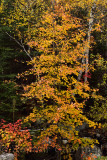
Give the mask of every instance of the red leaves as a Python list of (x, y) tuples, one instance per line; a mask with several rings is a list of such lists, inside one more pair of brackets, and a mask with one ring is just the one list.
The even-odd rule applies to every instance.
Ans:
[(82, 77), (81, 80), (81, 82), (84, 83), (84, 80), (82, 80), (86, 78), (85, 77), (89, 78), (90, 80), (92, 75), (90, 72), (90, 70), (88, 73), (83, 75), (83, 79)]
[(88, 73), (83, 75), (83, 78), (88, 77), (86, 78), (91, 78), (91, 73), (89, 71)]
[(2, 123), (0, 131), (2, 139), (0, 141), (5, 146), (6, 150), (8, 149), (12, 141), (13, 142), (15, 143), (14, 150), (14, 151), (18, 151), (16, 152), (23, 150), (27, 151), (31, 151), (32, 149), (32, 143), (31, 143), (32, 141), (31, 136), (28, 130), (26, 129), (22, 130), (21, 123), (21, 119), (17, 120), (13, 125), (12, 123), (6, 124), (3, 123), (6, 121), (2, 120)]

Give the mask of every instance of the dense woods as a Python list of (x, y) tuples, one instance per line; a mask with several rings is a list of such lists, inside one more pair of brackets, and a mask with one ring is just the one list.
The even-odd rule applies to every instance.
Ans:
[[(100, 133), (100, 140), (104, 135), (104, 139), (106, 138), (107, 128), (107, 75), (107, 43), (106, 39), (107, 35), (106, 23), (107, 25), (106, 15), (107, 5), (106, 0), (82, 0), (78, 1), (68, 0), (18, 0), (0, 0), (0, 121), (0, 151), (13, 152), (17, 160), (18, 155), (32, 153), (40, 154), (46, 153), (53, 148), (57, 154), (57, 159), (59, 160), (63, 159), (70, 160), (74, 158), (74, 154), (80, 147), (82, 148), (90, 146), (93, 148), (95, 144), (101, 146), (106, 140), (100, 141), (96, 135)], [(96, 158), (91, 156), (80, 157), (81, 159)], [(40, 160), (44, 159), (42, 156)]]

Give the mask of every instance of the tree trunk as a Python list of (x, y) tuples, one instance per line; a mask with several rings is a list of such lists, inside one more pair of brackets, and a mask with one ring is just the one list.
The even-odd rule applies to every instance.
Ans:
[(94, 18), (93, 13), (94, 5), (93, 5), (91, 10), (90, 13), (89, 26), (87, 37), (87, 44), (88, 42), (85, 53), (86, 61), (85, 73), (84, 82), (86, 83), (87, 82), (88, 70), (89, 60), (89, 56), (90, 42), (91, 32)]

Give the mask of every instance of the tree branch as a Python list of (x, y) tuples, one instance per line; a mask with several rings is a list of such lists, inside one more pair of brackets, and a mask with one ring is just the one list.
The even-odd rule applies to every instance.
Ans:
[(30, 59), (32, 62), (33, 59), (32, 58), (25, 48), (22, 42), (21, 43), (12, 36), (7, 32), (4, 32), (12, 39), (22, 48), (23, 48), (23, 50)]

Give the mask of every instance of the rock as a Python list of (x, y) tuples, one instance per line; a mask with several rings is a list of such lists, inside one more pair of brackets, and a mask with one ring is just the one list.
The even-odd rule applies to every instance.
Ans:
[(98, 138), (102, 136), (98, 133), (96, 133), (96, 137), (98, 137)]
[(62, 139), (62, 142), (64, 145), (68, 143), (68, 140), (64, 139), (63, 141)]
[(77, 131), (80, 131), (88, 128), (90, 126), (85, 122), (81, 125), (80, 125), (77, 127), (76, 128)]
[(4, 153), (0, 155), (0, 160), (14, 160), (14, 154), (10, 153)]
[(6, 153), (7, 160), (14, 160), (14, 154), (10, 153)]
[(93, 148), (89, 146), (90, 147), (80, 148), (76, 151), (75, 158), (75, 160), (79, 160), (88, 159), (88, 157), (91, 157), (93, 160), (99, 157), (101, 157), (102, 153), (101, 154), (101, 150), (98, 146), (94, 145)]
[(0, 154), (0, 160), (7, 160), (6, 156), (2, 154), (1, 156)]
[(107, 143), (105, 143), (101, 145), (102, 152), (104, 156), (107, 156)]

